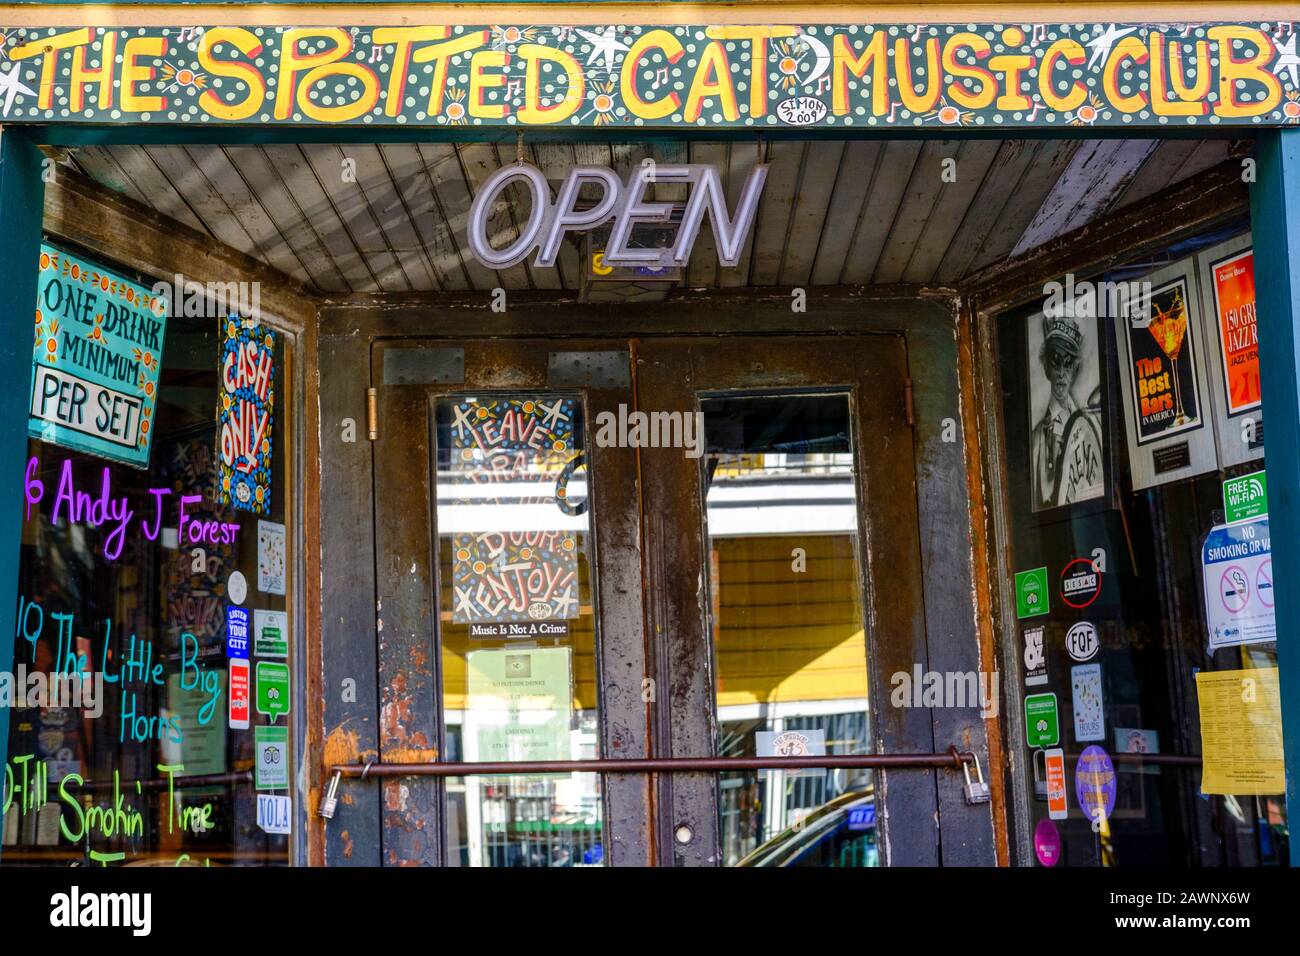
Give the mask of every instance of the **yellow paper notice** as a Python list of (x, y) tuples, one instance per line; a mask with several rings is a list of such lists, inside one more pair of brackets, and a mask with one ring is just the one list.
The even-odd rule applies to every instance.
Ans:
[(1203, 765), (1202, 792), (1207, 794), (1272, 795), (1285, 793), (1283, 750), (1278, 672), (1274, 667), (1242, 670), (1197, 673), (1196, 677), (1201, 729)]

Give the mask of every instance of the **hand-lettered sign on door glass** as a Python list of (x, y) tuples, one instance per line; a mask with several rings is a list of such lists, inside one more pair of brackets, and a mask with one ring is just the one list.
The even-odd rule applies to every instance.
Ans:
[(218, 454), (217, 498), (221, 504), (267, 516), (271, 514), (275, 332), (250, 319), (233, 316), (222, 320), (217, 450)]
[(167, 315), (167, 297), (154, 295), (148, 288), (46, 243), (41, 250), (35, 318), (34, 357), (28, 434), (45, 441), (142, 468), (148, 467)]
[[(451, 503), (470, 517), (452, 533), (454, 602), (452, 620), (470, 624), (479, 637), (542, 636), (525, 632), (546, 622), (566, 621), (578, 617), (577, 533), (568, 519), (573, 510), (567, 503), (568, 477), (576, 453), (574, 427), (575, 399), (557, 398), (464, 399), (453, 404), (450, 434), (450, 471), (456, 484)], [(508, 629), (505, 625), (526, 622), (530, 627)]]

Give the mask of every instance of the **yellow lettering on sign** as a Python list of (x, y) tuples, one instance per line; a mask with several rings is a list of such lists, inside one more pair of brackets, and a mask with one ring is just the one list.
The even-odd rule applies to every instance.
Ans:
[(1081, 82), (1075, 81), (1072, 85), (1069, 93), (1063, 96), (1058, 93), (1052, 81), (1052, 76), (1057, 60), (1062, 58), (1074, 67), (1086, 62), (1086, 54), (1084, 49), (1077, 41), (1064, 37), (1052, 43), (1044, 54), (1038, 73), (1040, 96), (1049, 110), (1060, 112), (1069, 112), (1078, 108), (1087, 99), (1087, 89)]
[(43, 58), (38, 96), (38, 107), (43, 110), (52, 109), (57, 65), (60, 51), (85, 45), (90, 42), (90, 28), (84, 28), (43, 38), (11, 48), (8, 52), (9, 59), (17, 62), (44, 53), (48, 54)]
[(623, 61), (620, 73), (620, 88), (625, 107), (635, 116), (642, 119), (660, 119), (669, 115), (681, 106), (681, 100), (677, 93), (671, 91), (656, 101), (645, 100), (637, 93), (635, 79), (637, 71), (647, 52), (652, 49), (661, 50), (669, 64), (675, 64), (683, 56), (684, 47), (669, 31), (660, 29), (646, 32), (630, 47)]
[(707, 28), (705, 32), (708, 37), (720, 40), (743, 41), (749, 43), (750, 63), (751, 67), (749, 77), (750, 88), (749, 115), (755, 119), (767, 114), (767, 43), (769, 39), (795, 36), (797, 32), (794, 27), (754, 26), (717, 26)]
[(1148, 104), (1147, 95), (1137, 86), (1137, 92), (1130, 94), (1123, 93), (1119, 86), (1119, 73), (1122, 65), (1129, 61), (1135, 64), (1147, 63), (1149, 56), (1146, 45), (1137, 37), (1127, 36), (1115, 44), (1104, 65), (1102, 79), (1107, 101), (1119, 111), (1130, 114), (1138, 112)]
[(165, 100), (160, 96), (141, 96), (136, 93), (136, 84), (154, 80), (157, 70), (152, 66), (142, 66), (137, 63), (139, 57), (160, 59), (166, 54), (166, 41), (164, 37), (146, 37), (136, 36), (128, 38), (123, 48), (121, 74), (121, 108), (123, 112), (141, 113), (158, 111), (165, 108)]
[[(1266, 114), (1276, 108), (1282, 97), (1281, 83), (1275, 75), (1265, 68), (1273, 55), (1273, 47), (1267, 35), (1257, 29), (1241, 26), (1217, 26), (1207, 29), (1207, 37), (1217, 45), (1219, 64), (1219, 96), (1214, 108), (1216, 115), (1223, 117), (1246, 117)], [(1266, 89), (1267, 95), (1256, 101), (1243, 100), (1236, 85), (1238, 81), (1261, 83)], [(1236, 60), (1233, 55), (1233, 39), (1256, 46), (1254, 54), (1243, 60)]]
[(381, 47), (394, 46), (393, 60), (390, 67), (384, 114), (395, 118), (402, 110), (413, 45), (447, 38), (451, 27), (443, 26), (425, 26), (421, 27), (376, 27), (371, 38), (373, 45)]
[(507, 103), (489, 104), (483, 100), (483, 94), (488, 90), (503, 86), (506, 80), (503, 73), (486, 74), (482, 71), (486, 68), (504, 69), (509, 62), (509, 54), (500, 50), (482, 50), (473, 54), (470, 65), (468, 110), (471, 116), (489, 119), (501, 119), (510, 111)]
[(877, 31), (872, 36), (860, 58), (854, 55), (850, 39), (841, 33), (834, 36), (832, 54), (832, 110), (837, 116), (849, 113), (848, 88), (848, 77), (850, 73), (861, 80), (868, 67), (872, 66), (871, 93), (872, 114), (879, 116), (888, 112), (889, 106), (886, 35), (883, 31)]
[(428, 46), (415, 51), (411, 59), (416, 63), (434, 62), (433, 78), (430, 84), (430, 97), (427, 112), (432, 115), (442, 111), (447, 82), (447, 76), (450, 60), (456, 56), (477, 48), (487, 42), (488, 31), (482, 30)]
[(734, 121), (740, 117), (725, 48), (721, 41), (713, 40), (706, 46), (700, 58), (688, 95), (683, 115), (686, 122), (693, 123), (700, 118), (705, 100), (717, 98), (723, 117), (728, 121)]
[[(997, 91), (997, 80), (991, 72), (979, 66), (962, 63), (958, 58), (958, 53), (964, 49), (969, 49), (979, 61), (987, 58), (992, 48), (985, 38), (973, 33), (963, 32), (953, 35), (943, 48), (943, 70), (955, 79), (947, 87), (947, 97), (959, 106), (969, 109), (983, 109), (993, 104)], [(975, 90), (970, 90), (958, 80), (972, 80), (976, 86)]]
[(242, 120), (257, 113), (265, 102), (267, 87), (261, 71), (252, 64), (214, 58), (214, 48), (220, 43), (230, 44), (246, 58), (253, 59), (260, 55), (263, 48), (260, 39), (249, 30), (237, 27), (217, 27), (208, 29), (201, 35), (196, 56), (201, 66), (210, 74), (243, 81), (249, 88), (243, 99), (232, 103), (225, 100), (213, 89), (207, 89), (199, 96), (199, 104), (209, 115), (226, 120)]
[[(524, 44), (518, 47), (518, 54), (525, 62), (524, 104), (517, 112), (519, 123), (539, 125), (561, 122), (573, 115), (582, 103), (584, 88), (584, 73), (578, 61), (567, 51), (537, 44)], [(566, 90), (564, 98), (551, 106), (543, 107), (540, 102), (540, 83), (541, 67), (543, 60), (559, 64), (566, 74)]]

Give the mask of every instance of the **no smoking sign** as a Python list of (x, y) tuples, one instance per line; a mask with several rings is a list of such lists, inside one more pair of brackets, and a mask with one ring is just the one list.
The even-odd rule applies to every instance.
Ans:
[(1209, 645), (1211, 649), (1276, 640), (1276, 630), (1268, 518), (1263, 517), (1248, 521), (1212, 527), (1202, 548), (1202, 566)]

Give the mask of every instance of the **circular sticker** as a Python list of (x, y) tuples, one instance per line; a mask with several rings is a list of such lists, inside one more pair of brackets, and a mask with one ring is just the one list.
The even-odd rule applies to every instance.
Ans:
[(1084, 662), (1096, 656), (1100, 646), (1098, 635), (1095, 627), (1090, 622), (1078, 622), (1068, 630), (1065, 640), (1066, 648), (1071, 658), (1077, 661)]
[(1115, 768), (1109, 754), (1099, 745), (1090, 745), (1082, 751), (1075, 768), (1076, 786), (1076, 796), (1080, 806), (1089, 821), (1095, 823), (1103, 818), (1109, 820), (1114, 809), (1117, 788)]
[(1061, 845), (1059, 832), (1055, 824), (1049, 818), (1044, 818), (1037, 823), (1034, 833), (1034, 845), (1036, 857), (1041, 865), (1047, 867), (1055, 867), (1059, 861)]
[(1079, 558), (1068, 563), (1062, 571), (1060, 582), (1060, 595), (1063, 602), (1072, 608), (1081, 609), (1089, 606), (1099, 597), (1102, 581), (1102, 574), (1095, 569), (1091, 559)]
[(242, 572), (234, 571), (228, 579), (227, 592), (230, 599), (235, 604), (242, 605), (247, 597), (247, 582)]

